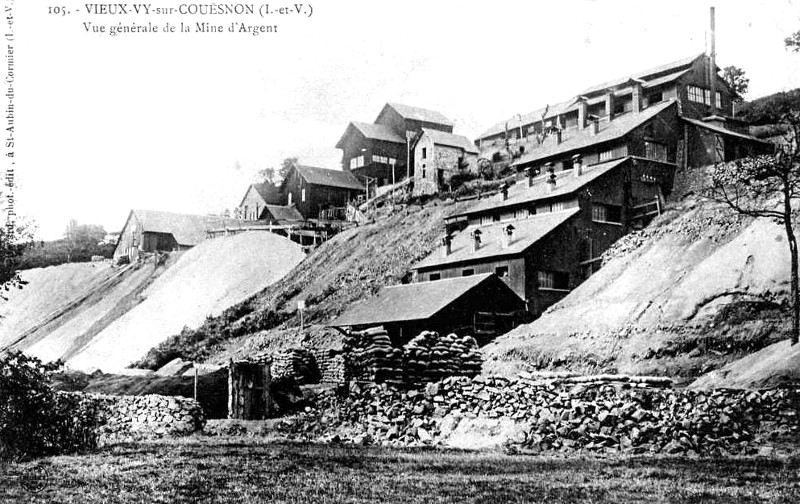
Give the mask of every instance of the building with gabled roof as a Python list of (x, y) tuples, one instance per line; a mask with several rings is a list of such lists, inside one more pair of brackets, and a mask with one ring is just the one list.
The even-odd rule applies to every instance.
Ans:
[(243, 198), (238, 207), (238, 216), (245, 220), (261, 220), (265, 209), (269, 205), (279, 205), (282, 199), (279, 187), (268, 181), (257, 184), (251, 184), (248, 188)]
[(573, 169), (557, 171), (554, 164), (548, 164), (545, 173), (539, 175), (531, 168), (495, 196), (482, 201), (468, 210), (446, 218), (447, 233), (440, 248), (413, 267), (420, 282), (490, 273), (496, 274), (519, 296), (526, 301), (528, 310), (536, 316), (563, 297), (600, 267), (602, 253), (629, 230), (647, 224), (663, 207), (665, 190), (670, 187), (673, 166), (669, 163), (627, 155), (623, 157), (586, 166), (578, 154), (573, 160)]
[[(588, 147), (600, 152), (602, 142), (608, 142), (628, 133), (643, 122), (658, 116), (657, 121), (669, 122), (669, 128), (661, 128), (669, 137), (649, 135), (648, 141), (659, 144), (656, 148), (669, 151), (678, 168), (695, 167), (730, 160), (751, 153), (769, 152), (771, 146), (747, 134), (746, 125), (733, 117), (732, 103), (737, 97), (724, 80), (717, 75), (718, 69), (704, 53), (586, 88), (572, 99), (552, 107), (523, 116), (519, 115), (492, 127), (481, 135), (477, 142), (486, 158), (498, 152), (510, 154), (515, 160), (514, 165), (520, 169), (539, 161), (547, 161), (562, 153), (565, 160), (578, 151), (586, 156)], [(711, 100), (711, 88), (715, 89), (715, 100)], [(644, 154), (630, 150), (635, 156)], [(676, 111), (668, 110), (674, 103)]]
[(414, 173), (414, 195), (434, 194), (445, 188), (449, 188), (450, 183), (454, 176), (470, 173), (474, 175), (479, 171), (477, 163), (479, 151), (466, 137), (442, 131), (423, 128), (414, 141), (412, 147), (414, 163), (417, 168)]
[(115, 261), (123, 256), (127, 256), (132, 260), (137, 259), (141, 254), (159, 251), (175, 251), (189, 249), (207, 238), (210, 230), (221, 227), (236, 227), (242, 224), (242, 220), (216, 216), (183, 214), (168, 212), (138, 209), (133, 209), (129, 214), (114, 251), (113, 257)]
[(492, 274), (483, 274), (467, 277), (460, 277), (434, 282), (415, 283), (384, 287), (373, 297), (352, 305), (341, 315), (328, 324), (333, 327), (360, 329), (383, 325), (395, 345), (403, 344), (424, 330), (436, 331), (442, 334), (453, 332), (464, 334), (476, 335), (475, 321), (477, 316), (484, 314), (514, 316), (525, 309), (525, 303), (507, 285)]
[(342, 169), (351, 172), (366, 185), (375, 188), (399, 182), (415, 173), (414, 159), (411, 153), (412, 144), (423, 128), (452, 134), (454, 123), (437, 111), (395, 103), (386, 103), (373, 123), (350, 122), (335, 147), (342, 150)]
[(295, 164), (290, 169), (280, 186), (280, 190), (285, 206), (295, 208), (304, 219), (318, 219), (321, 211), (333, 208), (344, 208), (348, 202), (354, 200), (364, 192), (364, 186), (352, 173), (345, 171), (328, 169)]

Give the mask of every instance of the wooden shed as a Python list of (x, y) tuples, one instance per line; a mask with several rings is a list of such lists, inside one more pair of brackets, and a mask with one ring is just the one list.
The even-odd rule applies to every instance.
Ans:
[(230, 360), (228, 368), (229, 373), (228, 380), (228, 417), (232, 419), (255, 420), (269, 418), (272, 408), (272, 402), (270, 392), (271, 381), (270, 360), (262, 361), (236, 361)]
[(519, 315), (525, 311), (525, 303), (509, 286), (492, 273), (386, 287), (374, 297), (354, 305), (343, 314), (330, 323), (331, 327), (361, 329), (377, 326), (385, 327), (394, 346), (403, 344), (424, 330), (471, 335), (483, 343), (508, 330), (513, 326)]

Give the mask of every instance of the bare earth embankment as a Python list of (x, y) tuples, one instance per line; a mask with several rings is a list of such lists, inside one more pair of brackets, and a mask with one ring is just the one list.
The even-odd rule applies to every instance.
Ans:
[(304, 255), (297, 244), (271, 233), (244, 233), (238, 235), (206, 241), (186, 252), (172, 254), (165, 265), (156, 268), (151, 260), (143, 264), (117, 268), (106, 263), (72, 264), (23, 272), (23, 278), (31, 281), (23, 290), (15, 291), (0, 309), (11, 315), (0, 322), (0, 346), (14, 343), (13, 347), (41, 358), (46, 361), (61, 359), (74, 369), (113, 371), (122, 369), (143, 355), (150, 348), (185, 327), (196, 327), (206, 319), (245, 299), (279, 279), (303, 259)]
[[(770, 221), (744, 219), (715, 204), (690, 199), (669, 210), (645, 230), (622, 239), (604, 267), (539, 319), (502, 336), (485, 348), (487, 360), (484, 373), (510, 375), (534, 369), (549, 369), (585, 372), (613, 372), (677, 377), (679, 381), (688, 382), (710, 370), (718, 368), (788, 337), (788, 312), (789, 254), (783, 229)], [(754, 388), (762, 385), (759, 380), (750, 380)]]

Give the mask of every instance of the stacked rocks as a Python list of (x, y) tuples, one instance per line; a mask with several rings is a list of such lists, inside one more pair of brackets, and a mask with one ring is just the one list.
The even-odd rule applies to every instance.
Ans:
[(335, 435), (344, 440), (402, 446), (440, 443), (463, 420), (479, 421), (512, 420), (519, 428), (519, 435), (507, 441), (510, 446), (534, 452), (576, 450), (607, 452), (703, 454), (753, 453), (755, 444), (765, 441), (764, 436), (786, 436), (795, 440), (800, 434), (800, 390), (778, 389), (759, 391), (725, 390), (701, 391), (668, 389), (657, 381), (658, 388), (646, 386), (649, 381), (626, 377), (613, 381), (606, 377), (579, 382), (572, 377), (537, 383), (520, 379), (451, 377), (436, 383), (428, 383), (424, 389), (405, 390), (385, 385), (351, 384), (349, 394), (327, 396), (320, 401), (316, 410), (287, 427), (287, 432), (302, 439), (323, 439)]
[(64, 393), (67, 394), (80, 394), (81, 400), (93, 404), (93, 410), (97, 416), (99, 443), (104, 444), (153, 437), (187, 435), (201, 430), (205, 424), (205, 418), (200, 404), (192, 399), (176, 396), (145, 395), (141, 396), (114, 396), (76, 393)]

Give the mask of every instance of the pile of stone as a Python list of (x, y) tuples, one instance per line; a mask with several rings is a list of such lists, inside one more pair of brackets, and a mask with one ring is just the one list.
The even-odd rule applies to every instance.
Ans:
[(324, 396), (313, 413), (285, 427), (288, 433), (300, 439), (330, 440), (335, 438), (346, 441), (401, 446), (413, 446), (443, 443), (462, 420), (479, 421), (511, 420), (519, 427), (514, 439), (507, 440), (510, 446), (535, 452), (577, 450), (604, 452), (707, 454), (751, 453), (758, 433), (800, 435), (800, 390), (778, 389), (760, 391), (720, 390), (705, 392), (648, 386), (646, 381), (629, 377), (613, 381), (607, 377), (579, 382), (563, 380), (544, 384), (534, 384), (527, 380), (510, 380), (498, 377), (484, 378), (449, 377), (438, 383), (428, 383), (424, 389), (401, 389), (383, 384), (350, 384), (349, 394)]
[(119, 396), (73, 393), (82, 395), (81, 400), (91, 403), (94, 407), (90, 408), (97, 416), (99, 443), (104, 444), (154, 437), (187, 435), (202, 430), (205, 424), (205, 418), (202, 408), (198, 402), (192, 399), (176, 396), (145, 395), (141, 396)]
[(345, 358), (341, 349), (333, 349), (327, 348), (323, 349), (313, 348), (310, 349), (314, 356), (320, 373), (320, 381), (327, 383), (346, 383), (345, 366)]

